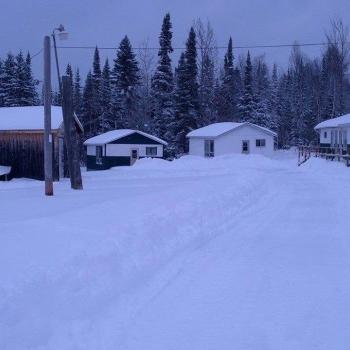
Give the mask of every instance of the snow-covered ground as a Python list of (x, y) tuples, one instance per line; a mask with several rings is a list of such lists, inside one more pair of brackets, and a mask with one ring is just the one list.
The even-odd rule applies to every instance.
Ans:
[(54, 198), (44, 197), (42, 182), (27, 180), (14, 180), (8, 183), (0, 182), (0, 350), (34, 349), (39, 350), (109, 350), (228, 349), (311, 350), (348, 349), (350, 342), (350, 220), (350, 170), (341, 164), (313, 158), (298, 168), (294, 154), (286, 152), (277, 154), (273, 160), (258, 156), (237, 156), (208, 159), (185, 157), (173, 162), (145, 159), (132, 167), (118, 168), (107, 171), (84, 173), (84, 191), (70, 191), (68, 180), (55, 185)]

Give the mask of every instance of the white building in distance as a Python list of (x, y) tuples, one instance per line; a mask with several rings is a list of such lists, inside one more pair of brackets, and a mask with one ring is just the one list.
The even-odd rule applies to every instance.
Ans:
[(247, 122), (240, 123), (232, 122), (222, 122), (220, 123), (216, 123), (191, 131), (187, 136), (189, 139), (189, 154), (198, 156), (211, 157), (229, 154), (241, 153), (246, 154), (261, 154), (269, 157), (274, 151), (275, 139), (277, 135), (276, 133), (266, 128)]

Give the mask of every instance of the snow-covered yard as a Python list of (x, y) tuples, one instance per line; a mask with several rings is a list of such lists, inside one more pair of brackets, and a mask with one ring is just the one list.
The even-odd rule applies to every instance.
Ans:
[(0, 350), (34, 349), (39, 350), (113, 350), (228, 349), (311, 350), (348, 349), (350, 342), (350, 180), (350, 170), (343, 165), (312, 158), (301, 167), (297, 167), (295, 156), (285, 152), (272, 160), (259, 156), (234, 156), (209, 159), (186, 157), (170, 163), (162, 160), (141, 160), (134, 167), (116, 168), (109, 171), (84, 173), (84, 192), (70, 191), (68, 180), (55, 185), (54, 198), (43, 197), (43, 183), (29, 180), (14, 180), (8, 183), (0, 182)]

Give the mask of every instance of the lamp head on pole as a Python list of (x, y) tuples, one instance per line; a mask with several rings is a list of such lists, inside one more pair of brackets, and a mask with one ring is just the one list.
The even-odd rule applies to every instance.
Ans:
[(59, 39), (62, 40), (67, 40), (68, 38), (68, 32), (66, 32), (64, 27), (61, 23), (58, 28), (56, 28), (54, 29), (58, 32), (57, 34)]

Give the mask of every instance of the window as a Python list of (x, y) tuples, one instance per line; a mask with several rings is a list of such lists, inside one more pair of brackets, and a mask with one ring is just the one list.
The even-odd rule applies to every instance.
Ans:
[(325, 130), (324, 135), (325, 140), (327, 137), (327, 132)]
[(146, 147), (146, 156), (157, 156), (157, 147)]
[(256, 147), (265, 147), (266, 145), (266, 140), (264, 139), (256, 139)]
[(206, 157), (214, 157), (214, 140), (205, 140), (204, 147), (205, 158)]
[(103, 150), (102, 146), (96, 146), (96, 164), (97, 164), (101, 165), (102, 163), (102, 156)]
[(242, 140), (242, 153), (249, 153), (249, 140)]

